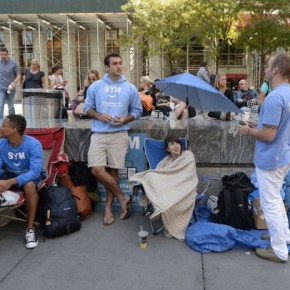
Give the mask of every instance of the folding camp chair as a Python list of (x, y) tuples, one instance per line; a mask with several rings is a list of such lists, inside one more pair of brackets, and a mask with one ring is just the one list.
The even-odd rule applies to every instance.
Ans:
[[(27, 129), (24, 133), (35, 138), (40, 141), (42, 145), (43, 153), (43, 166), (46, 170), (46, 178), (43, 183), (49, 185), (55, 182), (56, 177), (59, 172), (68, 174), (68, 158), (64, 152), (63, 154), (63, 148), (65, 137), (65, 131), (63, 127), (55, 127), (57, 128), (34, 129)], [(20, 195), (15, 204), (5, 204), (2, 206), (0, 206), (0, 217), (11, 220), (16, 220), (26, 222), (26, 214), (19, 209), (25, 203), (25, 197), (23, 192), (14, 191)], [(19, 218), (14, 215), (9, 215), (9, 211), (16, 211), (21, 214), (25, 218)]]
[[(144, 142), (144, 148), (145, 154), (148, 164), (149, 169), (156, 169), (158, 163), (169, 153), (165, 149), (164, 140), (159, 140), (148, 138), (146, 138)], [(160, 225), (160, 221), (161, 213), (155, 210), (153, 206), (150, 203), (147, 208), (145, 208), (143, 215), (148, 216), (151, 228), (152, 234), (156, 235), (165, 228), (163, 225), (158, 228), (153, 223)], [(215, 178), (199, 177), (199, 180), (207, 181), (206, 186), (202, 193), (198, 194), (196, 197), (196, 203), (204, 199), (205, 197), (205, 193), (209, 186), (211, 180), (215, 180), (220, 178)], [(137, 193), (140, 191), (145, 194), (142, 184), (134, 185), (133, 193)], [(182, 150), (188, 149), (188, 145), (189, 143), (187, 138), (180, 138), (182, 146)]]
[(26, 222), (26, 219), (18, 217), (16, 217), (13, 211), (15, 211), (19, 212), (22, 216), (26, 218), (26, 214), (19, 208), (24, 204), (25, 199), (24, 194), (23, 192), (12, 192), (14, 195), (13, 201), (8, 199), (5, 195), (5, 193), (9, 193), (11, 191), (5, 191), (2, 196), (1, 194), (0, 201), (1, 199), (0, 206), (0, 218), (2, 219), (1, 226), (2, 226), (6, 225), (9, 221), (16, 220)]

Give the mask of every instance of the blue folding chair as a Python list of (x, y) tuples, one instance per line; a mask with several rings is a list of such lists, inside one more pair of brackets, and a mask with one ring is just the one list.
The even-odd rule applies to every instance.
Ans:
[[(144, 139), (144, 148), (145, 154), (148, 164), (149, 169), (156, 169), (158, 163), (169, 153), (165, 149), (164, 140), (159, 140), (148, 138)], [(161, 213), (157, 213), (150, 203), (144, 211), (143, 215), (148, 216), (152, 232), (152, 234), (157, 235), (164, 227), (163, 225), (157, 229), (156, 228), (153, 223), (154, 222), (158, 221), (161, 216)], [(196, 203), (204, 199), (205, 197), (205, 193), (209, 186), (211, 180), (220, 178), (214, 178), (200, 177), (199, 180), (206, 181), (208, 182), (205, 188), (202, 193), (198, 194), (196, 198)], [(187, 138), (180, 138), (182, 146), (182, 150), (188, 149), (188, 145), (189, 143)], [(134, 189), (133, 193), (136, 193), (140, 191), (145, 194), (144, 188), (143, 188), (142, 184), (134, 185)]]

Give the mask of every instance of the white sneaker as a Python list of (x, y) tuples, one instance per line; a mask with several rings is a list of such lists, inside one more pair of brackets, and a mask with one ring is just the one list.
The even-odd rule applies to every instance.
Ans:
[(26, 244), (26, 248), (30, 249), (35, 248), (38, 244), (38, 239), (34, 229), (32, 228), (30, 228), (26, 230), (25, 236)]

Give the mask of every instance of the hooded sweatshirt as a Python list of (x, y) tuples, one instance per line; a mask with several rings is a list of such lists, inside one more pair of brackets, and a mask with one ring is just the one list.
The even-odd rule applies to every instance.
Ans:
[[(138, 92), (135, 86), (126, 81), (125, 77), (123, 75), (119, 80), (115, 81), (110, 79), (108, 74), (106, 73), (102, 79), (91, 84), (88, 89), (84, 107), (86, 113), (89, 109), (93, 109), (99, 113), (108, 114), (113, 117), (120, 116), (127, 117), (131, 114), (135, 119), (139, 119), (142, 113), (142, 106)], [(105, 133), (127, 131), (129, 127), (128, 123), (121, 125), (113, 125), (93, 118), (92, 127), (92, 132), (99, 133)]]

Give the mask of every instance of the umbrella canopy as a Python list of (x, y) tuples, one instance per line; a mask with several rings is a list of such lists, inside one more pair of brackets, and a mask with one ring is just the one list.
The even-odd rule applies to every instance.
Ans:
[(188, 97), (189, 104), (196, 108), (205, 112), (213, 111), (230, 112), (234, 112), (241, 113), (240, 109), (226, 97), (215, 88), (206, 82), (195, 76), (189, 73), (184, 73), (166, 78), (155, 82), (156, 86), (158, 86), (161, 91), (169, 95), (177, 98), (183, 101), (186, 101)]

